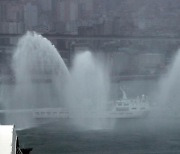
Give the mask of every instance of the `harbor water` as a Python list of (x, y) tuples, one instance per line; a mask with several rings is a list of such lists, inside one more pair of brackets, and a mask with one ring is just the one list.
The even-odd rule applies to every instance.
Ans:
[(114, 129), (108, 130), (89, 130), (83, 131), (76, 129), (70, 124), (67, 121), (62, 123), (53, 123), (30, 129), (18, 131), (19, 138), (21, 142), (23, 147), (33, 147), (32, 154), (87, 154), (111, 154), (115, 153), (126, 154), (180, 154), (180, 124), (179, 120), (172, 120), (170, 124), (167, 125), (166, 123), (161, 121), (161, 128), (159, 124), (151, 126), (151, 120), (147, 119), (127, 119), (125, 120), (116, 120)]

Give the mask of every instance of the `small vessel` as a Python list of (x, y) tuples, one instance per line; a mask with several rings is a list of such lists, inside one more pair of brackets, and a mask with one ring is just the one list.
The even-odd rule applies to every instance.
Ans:
[[(135, 99), (128, 99), (125, 92), (121, 88), (122, 94), (123, 92), (123, 97), (114, 101), (112, 101), (108, 104), (108, 108), (105, 112), (101, 113), (96, 113), (99, 111), (93, 111), (91, 114), (91, 111), (85, 115), (82, 116), (85, 118), (115, 118), (113, 119), (120, 118), (140, 118), (145, 117), (149, 114), (150, 110), (150, 108), (148, 100), (146, 96), (144, 95)], [(49, 121), (57, 119), (62, 119), (73, 118), (73, 115), (65, 108), (49, 108), (45, 109), (35, 109), (33, 113), (33, 118), (37, 120), (45, 120), (47, 123), (48, 119)]]
[(39, 124), (44, 124), (50, 122), (57, 121), (65, 119), (68, 119), (70, 117), (69, 114), (68, 110), (65, 108), (44, 108), (42, 109), (36, 109), (32, 111), (32, 116), (35, 121)]
[[(124, 90), (120, 89), (123, 95), (123, 97), (116, 100), (112, 101), (108, 104), (107, 110), (103, 111), (103, 113), (99, 113), (98, 111), (91, 111), (82, 116), (85, 118), (115, 118), (113, 119), (120, 118), (138, 118), (145, 117), (149, 114), (150, 110), (150, 106), (147, 97), (143, 95), (134, 99), (129, 99), (126, 94)], [(68, 108), (41, 108), (37, 109), (28, 109), (4, 110), (0, 110), (1, 117), (4, 113), (4, 115), (27, 115), (39, 123), (46, 123), (61, 119), (74, 118), (74, 116), (66, 109)]]
[(123, 97), (120, 99), (114, 100), (116, 101), (111, 101), (111, 103), (109, 105), (108, 113), (107, 117), (110, 118), (136, 118), (145, 117), (149, 114), (150, 110), (150, 108), (148, 100), (146, 96), (144, 95), (140, 96), (142, 97), (138, 97), (135, 99), (128, 99), (126, 94), (124, 90), (120, 89), (122, 91)]
[(14, 125), (0, 125), (0, 154), (29, 154), (32, 149), (32, 148), (25, 149), (21, 149), (19, 143), (19, 142), (15, 129)]

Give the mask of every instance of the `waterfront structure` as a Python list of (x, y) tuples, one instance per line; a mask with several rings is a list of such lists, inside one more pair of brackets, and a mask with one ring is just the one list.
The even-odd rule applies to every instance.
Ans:
[(0, 153), (3, 154), (29, 154), (32, 150), (31, 148), (27, 149), (20, 149), (19, 141), (18, 139), (14, 125), (0, 125)]

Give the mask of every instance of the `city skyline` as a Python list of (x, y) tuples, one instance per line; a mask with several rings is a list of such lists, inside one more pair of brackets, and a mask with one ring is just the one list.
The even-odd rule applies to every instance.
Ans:
[(179, 35), (180, 29), (178, 25), (178, 17), (180, 14), (180, 10), (179, 12), (180, 5), (177, 0), (172, 1), (168, 0), (160, 0), (154, 1), (138, 0), (134, 1), (126, 0), (122, 0), (120, 1), (114, 0), (110, 2), (107, 0), (37, 0), (39, 1), (31, 0), (7, 0), (5, 1), (0, 1), (0, 33), (22, 34), (29, 30), (34, 31), (41, 33), (48, 33), (71, 34), (90, 34), (111, 35), (109, 34), (118, 35), (156, 35), (175, 36)]

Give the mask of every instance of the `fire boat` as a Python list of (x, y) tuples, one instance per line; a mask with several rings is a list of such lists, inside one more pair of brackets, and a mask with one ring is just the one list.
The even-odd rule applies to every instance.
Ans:
[(147, 97), (144, 95), (140, 96), (142, 97), (138, 97), (135, 99), (128, 99), (125, 92), (122, 90), (123, 95), (122, 99), (118, 99), (114, 101), (110, 101), (112, 102), (108, 105), (110, 106), (108, 111), (107, 113), (107, 117), (110, 118), (139, 118), (148, 116), (148, 115), (150, 111), (150, 106)]
[[(92, 118), (90, 117), (97, 118), (112, 118), (116, 119), (125, 118), (141, 118), (145, 117), (149, 114), (150, 110), (150, 107), (149, 102), (146, 96), (144, 95), (141, 96), (134, 99), (131, 99), (127, 98), (125, 91), (124, 91), (121, 89), (123, 96), (123, 97), (116, 100), (110, 101), (107, 106), (107, 110), (104, 111), (103, 114), (95, 113), (99, 111), (93, 111), (92, 113), (88, 113), (87, 116), (87, 118)], [(40, 121), (48, 122), (49, 121), (61, 119), (74, 118), (73, 116), (67, 108), (40, 108), (38, 109), (28, 109), (4, 110), (0, 110), (0, 115), (4, 114), (5, 116), (8, 115), (14, 116), (17, 115), (27, 115), (33, 119)], [(86, 118), (86, 115), (83, 115), (84, 118)]]
[[(121, 89), (123, 96), (121, 99), (113, 100), (115, 101), (110, 101), (107, 106), (108, 106), (106, 111), (101, 114), (96, 113), (96, 111), (91, 112), (93, 113), (88, 113), (86, 117), (86, 115), (83, 115), (84, 118), (108, 118), (120, 119), (121, 118), (142, 118), (147, 117), (150, 111), (150, 107), (149, 102), (147, 98), (147, 96), (143, 95), (134, 99), (131, 99), (127, 98), (127, 96), (124, 90)], [(34, 118), (43, 120), (44, 119), (49, 119), (68, 118), (73, 118), (73, 115), (65, 108), (49, 108), (45, 109), (40, 109), (34, 110), (33, 115)]]

